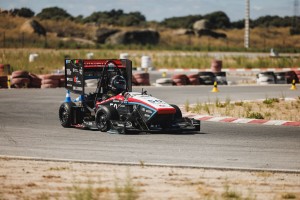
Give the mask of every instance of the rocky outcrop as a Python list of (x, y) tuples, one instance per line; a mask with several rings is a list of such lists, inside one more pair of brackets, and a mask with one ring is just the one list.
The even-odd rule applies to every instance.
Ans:
[(193, 25), (193, 28), (195, 31), (204, 30), (210, 29), (210, 25), (208, 21), (204, 19), (196, 21)]
[(208, 21), (204, 19), (202, 20), (196, 21), (193, 25), (193, 27), (195, 35), (199, 37), (204, 36), (209, 36), (217, 39), (220, 38), (226, 38), (227, 36), (226, 34), (213, 31), (210, 27), (211, 27)]
[(98, 43), (104, 44), (107, 38), (116, 33), (120, 31), (121, 30), (115, 29), (101, 28), (97, 30), (96, 33), (95, 37), (95, 41)]
[(46, 30), (38, 21), (31, 19), (32, 20), (28, 20), (21, 26), (20, 31), (23, 32), (31, 34), (36, 33), (36, 34), (46, 36)]
[(159, 33), (157, 31), (149, 30), (135, 30), (133, 31), (124, 31), (116, 33), (112, 35), (106, 39), (106, 43), (113, 44), (139, 44), (143, 45), (150, 44), (154, 44), (152, 45), (158, 44), (160, 37)]

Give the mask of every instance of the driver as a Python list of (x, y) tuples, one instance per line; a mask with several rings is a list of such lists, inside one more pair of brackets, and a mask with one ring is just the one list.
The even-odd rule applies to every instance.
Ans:
[(104, 96), (104, 99), (107, 99), (118, 94), (126, 91), (127, 89), (126, 81), (124, 77), (120, 75), (116, 75), (112, 77), (110, 83), (109, 82), (109, 87), (110, 89), (108, 90), (107, 95)]

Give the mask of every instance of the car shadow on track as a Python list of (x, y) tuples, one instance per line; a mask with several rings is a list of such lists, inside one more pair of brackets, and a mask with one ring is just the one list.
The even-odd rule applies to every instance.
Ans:
[(113, 132), (107, 131), (109, 132), (102, 132), (96, 129), (77, 128), (76, 128), (86, 132), (98, 132), (102, 134), (122, 135), (201, 135), (208, 134), (208, 133), (196, 131), (178, 132), (170, 131), (166, 131), (148, 132), (136, 132), (123, 134), (121, 133)]

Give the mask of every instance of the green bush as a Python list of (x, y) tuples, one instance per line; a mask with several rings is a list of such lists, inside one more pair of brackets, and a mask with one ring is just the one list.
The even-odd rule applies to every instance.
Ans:
[(264, 119), (264, 117), (261, 113), (257, 112), (248, 112), (246, 117), (248, 118), (255, 119)]

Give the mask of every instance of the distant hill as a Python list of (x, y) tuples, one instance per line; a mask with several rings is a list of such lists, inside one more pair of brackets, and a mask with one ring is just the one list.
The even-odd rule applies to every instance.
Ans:
[[(99, 12), (95, 12), (86, 17), (80, 16), (72, 16), (63, 9), (56, 7), (44, 8), (41, 12), (36, 14), (28, 8), (15, 9), (8, 11), (0, 10), (0, 48), (7, 47), (15, 47), (13, 48), (28, 47), (65, 48), (77, 49), (80, 48), (131, 48), (136, 49), (140, 48), (174, 49), (182, 50), (227, 51), (237, 51), (244, 50), (244, 20), (231, 22), (226, 13), (219, 11), (204, 15), (192, 15), (168, 18), (160, 22), (152, 21), (147, 21), (144, 15), (139, 12), (134, 12), (126, 13), (121, 10), (115, 10)], [(251, 47), (253, 51), (268, 51), (272, 48), (280, 49), (281, 52), (298, 52), (300, 48), (300, 36), (296, 35), (290, 34), (290, 27), (300, 20), (291, 17), (265, 16), (251, 21)], [(99, 42), (99, 37), (97, 40), (97, 33), (106, 29), (110, 30), (117, 30), (120, 34), (126, 31), (132, 31), (150, 29), (158, 32), (160, 37), (158, 42), (154, 44), (132, 44), (121, 46)], [(21, 28), (24, 23), (29, 20), (35, 20), (44, 28), (46, 32), (45, 36), (32, 33), (24, 32)], [(213, 35), (205, 34), (207, 30), (195, 34), (194, 23), (200, 20), (204, 20), (208, 22), (208, 29), (213, 29), (221, 35), (226, 35), (226, 37), (213, 37)]]
[[(154, 24), (165, 27), (178, 29), (179, 28), (191, 28), (194, 22), (203, 19), (207, 19), (212, 26), (213, 29), (237, 28), (240, 29), (244, 27), (244, 20), (240, 20), (231, 22), (229, 18), (226, 13), (222, 11), (218, 11), (214, 12), (204, 15), (192, 15), (177, 17), (166, 18), (160, 22), (152, 21), (147, 21), (145, 16), (139, 12), (131, 12), (127, 13), (120, 9), (116, 10), (114, 9), (110, 11), (100, 11), (91, 13), (88, 17), (84, 17), (81, 15), (73, 16), (65, 10), (61, 8), (57, 7), (50, 7), (42, 9), (36, 16), (33, 11), (28, 8), (17, 8), (7, 11), (0, 11), (5, 12), (12, 14), (14, 16), (27, 17), (31, 17), (35, 16), (42, 20), (50, 19), (59, 20), (64, 19), (68, 19), (77, 23), (84, 23), (82, 24), (90, 23), (110, 25), (119, 26), (141, 26), (146, 27)], [(259, 27), (289, 27), (297, 25), (296, 23), (300, 21), (300, 17), (295, 18), (286, 16), (287, 17), (274, 16), (266, 15), (268, 16), (263, 16), (256, 19), (252, 19), (250, 24), (252, 28)]]

